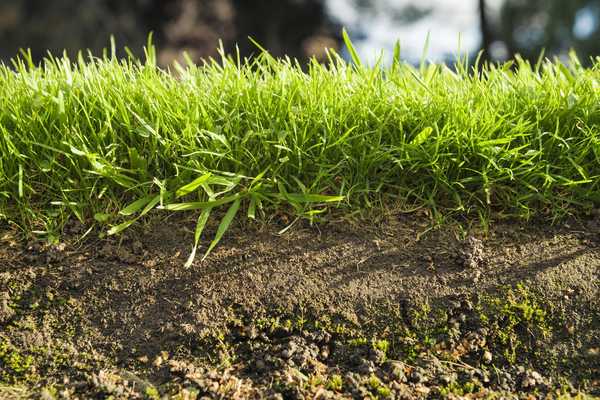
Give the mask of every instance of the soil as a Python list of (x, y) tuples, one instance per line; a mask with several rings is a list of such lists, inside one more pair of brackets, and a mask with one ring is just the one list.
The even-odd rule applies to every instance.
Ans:
[[(0, 228), (0, 398), (238, 398), (309, 399), (328, 398), (544, 398), (600, 395), (600, 221), (598, 217), (552, 225), (545, 223), (497, 222), (487, 231), (450, 224), (432, 230), (429, 222), (401, 215), (366, 224), (341, 221), (318, 225), (298, 223), (282, 235), (283, 221), (232, 227), (216, 250), (203, 262), (200, 255), (189, 270), (184, 268), (194, 228), (192, 220), (176, 216), (148, 221), (118, 237), (105, 238), (98, 231), (81, 238), (87, 227), (71, 223), (60, 243), (52, 245), (20, 238), (16, 231), (7, 226)], [(212, 225), (203, 241), (208, 242), (216, 227)]]

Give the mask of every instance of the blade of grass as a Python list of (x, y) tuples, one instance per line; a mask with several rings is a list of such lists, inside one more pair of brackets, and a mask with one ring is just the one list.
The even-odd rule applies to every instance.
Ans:
[(208, 173), (197, 178), (193, 181), (188, 184), (181, 187), (176, 191), (176, 197), (178, 198), (186, 195), (194, 191), (205, 183), (209, 180), (212, 174)]
[(198, 218), (196, 225), (194, 240), (194, 244), (191, 252), (184, 266), (185, 268), (189, 268), (192, 264), (195, 258), (200, 238), (208, 220), (212, 210), (211, 208), (205, 208), (202, 212)]
[(239, 198), (232, 203), (227, 212), (221, 221), (217, 229), (215, 237), (209, 246), (206, 252), (203, 257), (203, 260), (205, 260), (222, 238), (224, 234), (227, 230), (235, 217), (240, 207), (241, 202)]
[(362, 67), (362, 63), (358, 54), (345, 28), (342, 31), (343, 40), (346, 47), (351, 56), (351, 58), (354, 64), (358, 67)]

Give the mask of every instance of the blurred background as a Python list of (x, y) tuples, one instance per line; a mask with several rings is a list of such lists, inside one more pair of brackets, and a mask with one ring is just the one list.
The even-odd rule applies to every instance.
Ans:
[(149, 32), (153, 30), (161, 65), (167, 65), (187, 51), (195, 61), (216, 54), (217, 40), (222, 39), (228, 52), (238, 43), (242, 56), (251, 56), (257, 49), (246, 38), (251, 36), (277, 56), (287, 55), (303, 60), (313, 56), (323, 60), (326, 46), (346, 54), (341, 37), (341, 27), (347, 28), (361, 57), (372, 63), (383, 51), (387, 61), (391, 57), (394, 41), (400, 40), (403, 59), (416, 64), (421, 57), (426, 39), (430, 35), (427, 59), (439, 62), (452, 62), (458, 50), (475, 55), (482, 48), (487, 59), (501, 61), (509, 59), (518, 53), (535, 61), (544, 47), (548, 56), (564, 57), (572, 47), (585, 62), (600, 53), (600, 0), (256, 0), (0, 0), (0, 60), (8, 61), (22, 48), (31, 48), (35, 60), (43, 58), (48, 52), (61, 53), (65, 48), (70, 54), (87, 47), (97, 54), (108, 45), (111, 33), (115, 36), (118, 47), (127, 46), (139, 55)]

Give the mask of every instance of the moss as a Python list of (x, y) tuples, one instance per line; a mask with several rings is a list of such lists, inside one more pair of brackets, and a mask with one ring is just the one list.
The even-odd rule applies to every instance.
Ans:
[(377, 349), (387, 354), (390, 344), (387, 340), (374, 340), (372, 344), (374, 349)]
[(326, 385), (327, 381), (325, 380), (321, 374), (317, 373), (310, 375), (307, 381), (307, 385), (310, 387), (314, 387)]
[(176, 394), (170, 397), (171, 400), (195, 400), (198, 398), (199, 394), (200, 393), (196, 390), (191, 388), (184, 388)]
[(57, 388), (54, 386), (45, 386), (41, 391), (41, 397), (44, 399), (57, 399), (59, 396)]
[(386, 398), (390, 398), (392, 395), (391, 389), (385, 386), (381, 386), (377, 388), (377, 395), (378, 393), (379, 397)]
[(360, 338), (353, 338), (349, 340), (348, 341), (348, 345), (353, 347), (357, 347), (366, 346), (368, 343), (368, 339), (367, 339), (363, 337), (358, 337)]
[(381, 385), (382, 384), (380, 380), (376, 375), (373, 374), (372, 373), (368, 379), (367, 383), (370, 388), (374, 390), (377, 390)]
[(327, 389), (334, 391), (341, 391), (343, 387), (343, 380), (341, 376), (335, 374), (331, 376), (327, 382), (327, 386), (326, 384)]
[(22, 354), (19, 350), (15, 348), (6, 340), (0, 339), (0, 382), (8, 383), (10, 384), (25, 381), (28, 379), (33, 365), (33, 359), (31, 356)]
[(501, 354), (508, 363), (513, 364), (518, 361), (518, 355), (533, 355), (541, 343), (551, 335), (551, 325), (547, 319), (547, 313), (524, 285), (518, 285), (513, 289), (506, 289), (503, 296), (483, 298), (479, 306), (479, 318), (482, 325), (488, 328), (490, 332), (489, 336), (493, 343), (497, 353)]
[(160, 399), (160, 394), (157, 389), (153, 386), (148, 386), (144, 391), (144, 396), (148, 399), (154, 400), (159, 399)]
[(443, 386), (438, 389), (441, 397), (459, 396), (461, 397), (470, 394), (476, 393), (481, 389), (476, 383), (469, 381), (462, 384), (458, 382), (452, 382), (445, 386)]

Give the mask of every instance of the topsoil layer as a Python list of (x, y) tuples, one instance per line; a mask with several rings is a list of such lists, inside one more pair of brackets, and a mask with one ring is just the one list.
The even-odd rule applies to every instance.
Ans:
[(362, 226), (345, 222), (316, 226), (297, 224), (280, 236), (278, 224), (235, 226), (207, 259), (184, 270), (194, 227), (189, 220), (169, 218), (140, 226), (118, 238), (101, 238), (96, 233), (78, 241), (85, 228), (73, 223), (65, 240), (57, 245), (21, 241), (8, 226), (0, 231), (0, 398), (156, 398), (160, 397), (185, 398), (533, 398), (600, 394), (600, 224), (598, 218), (559, 225), (498, 223), (486, 233), (453, 226), (430, 230), (426, 222), (392, 216), (384, 222)]

